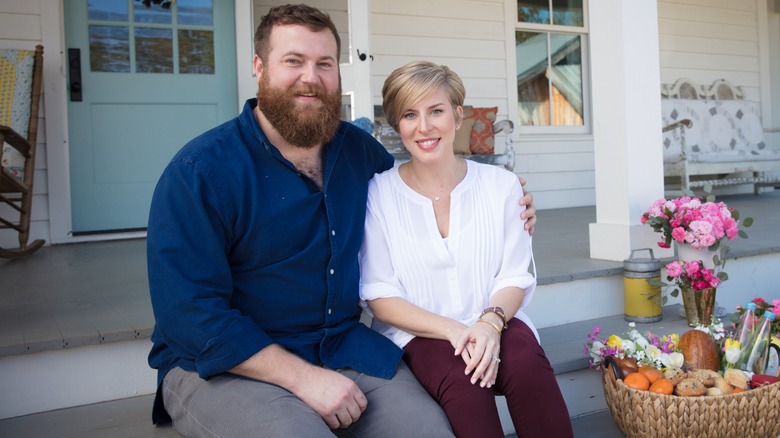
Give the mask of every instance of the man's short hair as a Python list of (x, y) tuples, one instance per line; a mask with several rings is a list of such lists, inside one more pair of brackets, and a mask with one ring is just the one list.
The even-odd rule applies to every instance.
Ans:
[(268, 13), (262, 19), (255, 33), (255, 52), (263, 62), (266, 62), (270, 47), (269, 39), (274, 26), (293, 25), (301, 25), (314, 32), (321, 31), (325, 29), (329, 29), (335, 38), (337, 45), (337, 61), (339, 60), (341, 49), (341, 43), (339, 35), (335, 25), (327, 13), (304, 4), (294, 5), (287, 4), (270, 9)]

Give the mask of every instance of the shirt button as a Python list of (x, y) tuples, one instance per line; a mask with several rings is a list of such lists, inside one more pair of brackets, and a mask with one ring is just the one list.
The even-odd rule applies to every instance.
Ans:
[(329, 315), (332, 314), (332, 308), (330, 308), (329, 307), (328, 312)]
[(334, 237), (336, 233), (335, 230), (332, 230), (332, 234)]
[(335, 272), (335, 271), (334, 269), (330, 269), (330, 273), (332, 276)]

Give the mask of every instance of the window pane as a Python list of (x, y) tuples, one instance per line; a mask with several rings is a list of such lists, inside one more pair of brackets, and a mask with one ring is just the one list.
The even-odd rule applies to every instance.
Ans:
[(547, 76), (548, 58), (547, 33), (516, 31), (516, 52), (519, 124), (525, 126), (550, 126), (549, 107), (549, 94)]
[(173, 60), (172, 29), (143, 28), (135, 28), (136, 62), (136, 72), (143, 73), (173, 73)]
[(582, 0), (553, 0), (553, 24), (571, 26), (584, 26), (583, 6)]
[(550, 37), (551, 57), (551, 72), (550, 76), (552, 95), (552, 108), (553, 126), (583, 126), (582, 63), (582, 37), (578, 35), (560, 34), (552, 33)]
[(213, 4), (212, 0), (179, 0), (177, 3), (178, 10), (177, 15), (178, 24), (183, 25), (200, 25), (209, 26), (213, 25)]
[(214, 61), (214, 38), (213, 31), (197, 30), (178, 30), (179, 48), (179, 72), (183, 74), (214, 74), (215, 70)]
[(550, 7), (549, 0), (518, 0), (517, 5), (518, 21), (521, 22), (529, 23), (550, 24)]
[(146, 23), (169, 24), (172, 23), (170, 8), (171, 4), (171, 1), (150, 0), (134, 0), (134, 18), (135, 22)]
[(581, 47), (581, 36), (577, 35), (516, 31), (516, 40), (518, 104), (519, 123), (524, 126), (583, 126)]
[(87, 8), (88, 10), (88, 19), (92, 20), (115, 21), (128, 21), (128, 9), (126, 0), (89, 0)]
[(129, 31), (127, 27), (113, 26), (105, 26), (89, 25), (89, 31), (90, 69), (94, 72), (130, 72), (129, 42)]

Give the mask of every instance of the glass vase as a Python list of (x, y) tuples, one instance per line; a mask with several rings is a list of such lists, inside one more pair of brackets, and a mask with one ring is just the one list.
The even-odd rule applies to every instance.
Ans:
[(688, 325), (692, 327), (699, 325), (709, 326), (711, 324), (715, 302), (716, 288), (710, 288), (699, 290), (695, 290), (692, 288), (681, 288), (684, 309)]

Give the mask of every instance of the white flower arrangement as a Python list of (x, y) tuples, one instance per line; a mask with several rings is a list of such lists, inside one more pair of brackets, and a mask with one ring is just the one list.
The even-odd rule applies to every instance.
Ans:
[(591, 366), (599, 366), (607, 356), (626, 357), (634, 358), (639, 365), (649, 365), (659, 369), (672, 366), (682, 367), (684, 358), (678, 349), (679, 335), (673, 334), (660, 337), (648, 331), (644, 336), (636, 329), (636, 323), (630, 322), (628, 331), (621, 337), (613, 334), (607, 339), (599, 338), (600, 327), (596, 326), (588, 335), (588, 340), (585, 345), (584, 353), (590, 355)]

